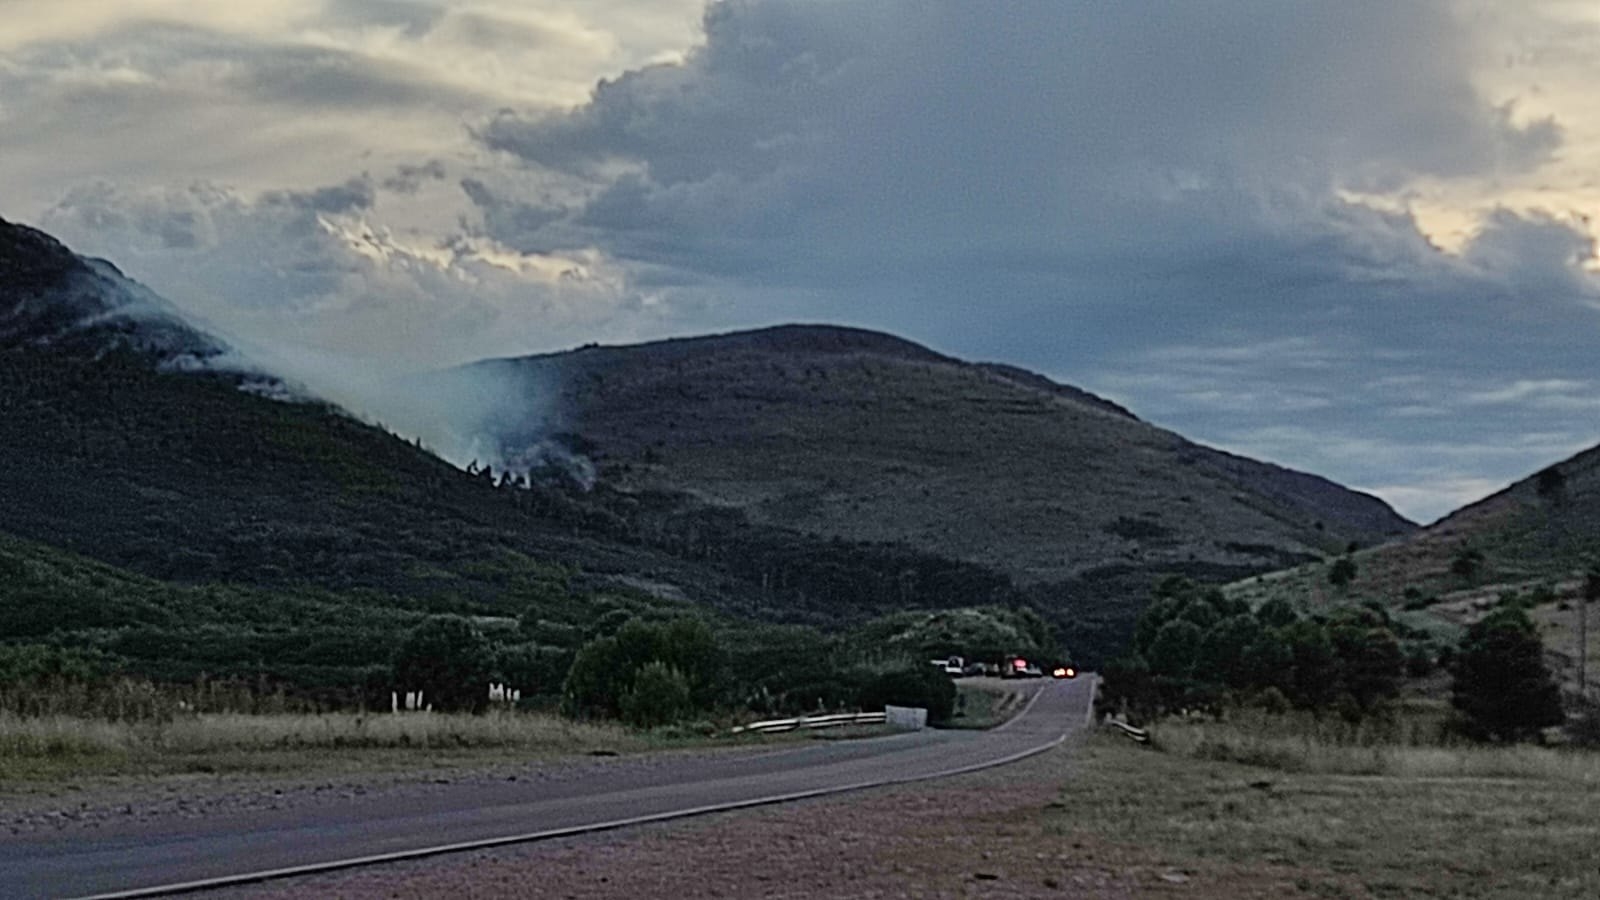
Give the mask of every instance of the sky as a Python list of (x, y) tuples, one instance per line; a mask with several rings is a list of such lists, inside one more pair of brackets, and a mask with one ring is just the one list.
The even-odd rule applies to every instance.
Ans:
[(1592, 216), (1600, 210), (1600, 4), (1579, 0), (1323, 3), (1286, 0), (1066, 3), (945, 0), (235, 0), (0, 0), (0, 216), (47, 229), (81, 252), (107, 258), (225, 336), (387, 374), (486, 358), (804, 320), (885, 329), (957, 356), (1018, 364), (1110, 397), (1150, 421), (1204, 443), (1327, 476), (1379, 496), (1424, 523), (1600, 441), (1600, 275)]

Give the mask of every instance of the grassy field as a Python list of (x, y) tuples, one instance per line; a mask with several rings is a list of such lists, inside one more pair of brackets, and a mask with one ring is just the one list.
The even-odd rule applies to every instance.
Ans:
[(1154, 888), (1140, 895), (1203, 897), (1600, 897), (1600, 815), (1600, 754), (1532, 747), (1457, 747), (1332, 740), (1286, 729), (1264, 737), (1237, 723), (1156, 726), (1152, 748), (1141, 747), (1114, 735), (1097, 734), (1076, 751), (1075, 773), (1045, 814), (1045, 832), (1080, 860), (1087, 877), (1135, 877)]
[(170, 721), (116, 722), (68, 717), (18, 717), (0, 713), (0, 785), (90, 776), (149, 776), (224, 772), (287, 773), (395, 769), (488, 763), (500, 760), (598, 753), (624, 753), (731, 742), (733, 738), (703, 736), (684, 730), (636, 731), (619, 726), (575, 722), (551, 715), (519, 713), (482, 715), (337, 713), (314, 715), (284, 714), (225, 714), (178, 717)]

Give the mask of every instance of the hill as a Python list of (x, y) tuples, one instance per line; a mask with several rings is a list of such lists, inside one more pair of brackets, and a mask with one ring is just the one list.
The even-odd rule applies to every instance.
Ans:
[[(1216, 451), (1140, 421), (1127, 411), (1094, 395), (1006, 365), (965, 363), (888, 335), (828, 326), (788, 326), (758, 331), (488, 362), (439, 377), (472, 377), (491, 372), (559, 386), (560, 400), (536, 433), (556, 433), (595, 464), (601, 478), (623, 490), (680, 492), (744, 514), (753, 522), (829, 539), (891, 543), (992, 568), (1025, 585), (1080, 579), (1109, 571), (1253, 571), (1317, 557), (1351, 542), (1369, 544), (1409, 532), (1413, 526), (1375, 498), (1349, 491), (1324, 479)], [(502, 459), (514, 466), (529, 455), (528, 433), (510, 429), (496, 434)]]
[[(1600, 546), (1600, 446), (1553, 465), (1408, 536), (1351, 554), (1355, 576), (1342, 588), (1330, 582), (1331, 563), (1313, 563), (1229, 584), (1227, 593), (1255, 604), (1279, 596), (1316, 609), (1339, 603), (1377, 602), (1388, 606), (1412, 624), (1452, 635), (1512, 594), (1532, 604), (1532, 615), (1541, 625), (1553, 662), (1568, 679), (1576, 679), (1574, 620), (1585, 569), (1594, 563)], [(1591, 640), (1589, 671), (1591, 686), (1600, 675), (1600, 640)], [(1600, 619), (1593, 629), (1600, 638)]]
[[(1116, 648), (1158, 575), (1176, 572), (1213, 578), (1255, 572), (1403, 532), (1412, 527), (1381, 503), (1316, 477), (1209, 450), (1142, 422), (1116, 404), (1014, 367), (962, 362), (892, 336), (845, 328), (801, 326), (483, 363), (406, 382), (414, 422), (396, 424), (459, 457), (476, 447), (490, 467), (461, 469), (393, 433), (239, 365), (238, 354), (105, 262), (80, 258), (38, 231), (0, 222), (0, 520), (0, 531), (175, 586), (218, 584), (275, 592), (319, 591), (399, 609), (510, 618), (530, 610), (564, 628), (593, 619), (590, 598), (619, 595), (638, 603), (687, 604), (740, 616), (834, 628), (907, 609), (1028, 605), (1045, 614), (1086, 662)], [(469, 398), (472, 415), (416, 421)]]

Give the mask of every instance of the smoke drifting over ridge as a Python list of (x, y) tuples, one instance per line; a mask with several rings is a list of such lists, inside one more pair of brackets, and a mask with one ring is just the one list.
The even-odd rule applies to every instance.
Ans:
[(510, 364), (488, 364), (414, 375), (396, 375), (367, 361), (228, 333), (128, 277), (109, 261), (79, 256), (41, 231), (0, 221), (0, 345), (48, 346), (95, 358), (116, 350), (131, 350), (149, 358), (157, 367), (174, 372), (219, 372), (243, 377), (242, 390), (286, 402), (328, 402), (363, 420), (414, 441), (461, 469), (489, 466), (496, 471), (522, 476), (554, 469), (586, 488), (593, 482), (593, 466), (547, 435), (555, 419), (553, 374)]

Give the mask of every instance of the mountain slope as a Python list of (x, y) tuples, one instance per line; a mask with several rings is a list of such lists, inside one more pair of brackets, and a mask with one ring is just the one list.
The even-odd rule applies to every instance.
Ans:
[(223, 341), (189, 325), (170, 303), (125, 277), (107, 261), (79, 257), (45, 233), (0, 219), (0, 350), (28, 347), (96, 358), (112, 352), (133, 353), (163, 365), (189, 366), (221, 355), (229, 350)]
[[(1228, 585), (1229, 594), (1256, 604), (1277, 596), (1312, 608), (1337, 603), (1378, 602), (1395, 608), (1413, 624), (1453, 634), (1513, 594), (1531, 602), (1553, 662), (1567, 678), (1576, 678), (1575, 616), (1585, 570), (1594, 563), (1600, 547), (1600, 447), (1592, 448), (1536, 473), (1409, 536), (1352, 554), (1356, 575), (1346, 587), (1332, 586), (1327, 563), (1309, 564)], [(1590, 642), (1590, 685), (1600, 683), (1600, 611), (1590, 615), (1597, 639)]]
[[(712, 568), (636, 546), (615, 514), (559, 491), (511, 490), (462, 472), (420, 448), (323, 403), (278, 401), (246, 389), (261, 380), (199, 364), (225, 352), (226, 344), (185, 323), (169, 305), (107, 265), (79, 258), (37, 231), (0, 222), (0, 530), (165, 580), (374, 591), (425, 610), (514, 615), (545, 593), (554, 570), (581, 566), (592, 589), (619, 575), (639, 585), (655, 579), (704, 602), (729, 603), (728, 578)], [(564, 594), (547, 598), (556, 607), (568, 602)]]
[[(754, 522), (830, 539), (895, 543), (997, 569), (1027, 584), (1057, 582), (1111, 570), (1156, 571), (1197, 567), (1237, 572), (1265, 569), (1405, 533), (1413, 527), (1380, 501), (1311, 476), (1208, 449), (1145, 423), (1110, 402), (1013, 367), (966, 363), (888, 335), (828, 326), (788, 326), (757, 331), (489, 362), (436, 376), (441, 382), (493, 373), (561, 387), (556, 417), (538, 422), (538, 432), (558, 431), (598, 465), (602, 478), (628, 490), (677, 491), (741, 511)], [(511, 426), (499, 434), (503, 460), (515, 465), (527, 454), (528, 433)]]

